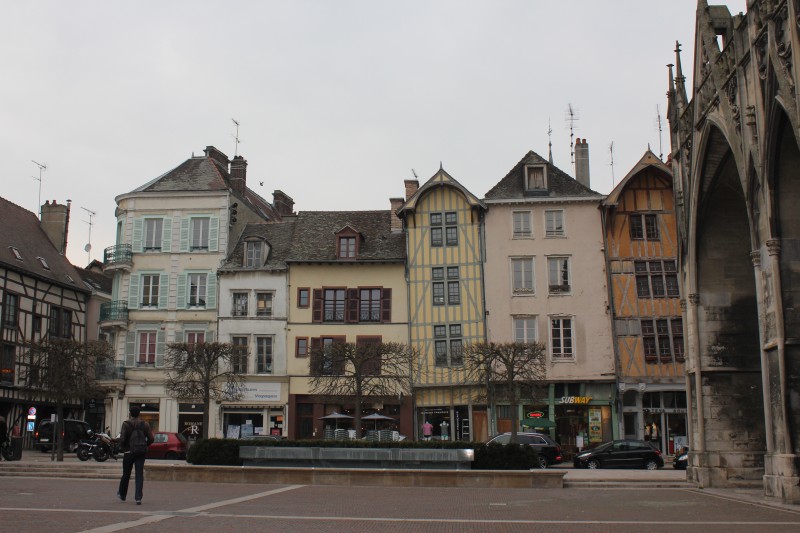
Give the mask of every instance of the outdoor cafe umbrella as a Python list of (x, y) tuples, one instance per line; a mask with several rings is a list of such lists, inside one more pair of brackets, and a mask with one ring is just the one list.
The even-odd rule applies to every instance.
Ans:
[(361, 418), (362, 421), (374, 421), (375, 425), (375, 429), (377, 432), (377, 422), (380, 420), (387, 420), (396, 421), (396, 419), (383, 415), (379, 413), (374, 413), (367, 416)]
[(320, 419), (325, 420), (335, 420), (335, 429), (338, 429), (338, 421), (341, 419), (353, 419), (354, 417), (342, 413), (334, 412), (327, 415), (320, 418)]

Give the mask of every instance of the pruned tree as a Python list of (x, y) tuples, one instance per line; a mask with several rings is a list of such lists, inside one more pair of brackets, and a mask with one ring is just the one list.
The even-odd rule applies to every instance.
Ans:
[(523, 399), (535, 400), (538, 391), (546, 380), (546, 347), (541, 343), (478, 343), (466, 346), (464, 350), (464, 363), (463, 382), (467, 385), (477, 385), (481, 391), (480, 395), (488, 402), (504, 401), (509, 403), (512, 416), (511, 442), (516, 442), (517, 429), (519, 425), (519, 406)]
[(208, 438), (210, 406), (212, 400), (227, 401), (235, 401), (242, 398), (244, 390), (244, 375), (238, 371), (240, 354), (232, 344), (215, 342), (199, 342), (197, 343), (173, 343), (168, 345), (165, 357), (165, 365), (168, 370), (165, 379), (165, 388), (170, 395), (179, 400), (203, 402), (203, 413), (202, 438)]
[[(94, 397), (105, 393), (104, 389), (96, 382), (94, 370), (97, 366), (111, 360), (113, 355), (110, 345), (104, 341), (96, 341), (84, 342), (70, 339), (52, 338), (27, 343), (25, 352), (22, 357), (21, 374), (21, 382), (29, 395), (33, 398), (39, 395), (55, 404), (58, 418), (55, 430), (58, 435), (63, 435), (64, 430), (63, 415), (65, 407), (71, 403), (80, 403), (86, 398)], [(63, 461), (63, 439), (58, 439), (52, 451), (59, 461)]]
[(313, 393), (321, 396), (336, 397), (344, 401), (350, 400), (354, 402), (354, 420), (357, 438), (361, 438), (361, 420), (362, 406), (365, 401), (393, 398), (410, 393), (411, 387), (410, 377), (416, 358), (412, 349), (403, 343), (359, 343), (337, 342), (324, 344), (318, 339), (312, 339), (310, 354), (310, 386)]

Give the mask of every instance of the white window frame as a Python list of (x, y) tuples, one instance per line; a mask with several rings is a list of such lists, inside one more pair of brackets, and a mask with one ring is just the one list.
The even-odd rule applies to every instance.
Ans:
[[(275, 346), (275, 337), (268, 335), (256, 336), (256, 349), (255, 372), (259, 374), (273, 374), (274, 370), (275, 356), (274, 358)], [(262, 341), (269, 340), (269, 357), (270, 361), (268, 366), (265, 360), (263, 366), (261, 363), (262, 357), (266, 357), (267, 353), (262, 353)]]
[(533, 226), (532, 219), (533, 219), (531, 211), (521, 211), (517, 210), (512, 212), (512, 239), (533, 239)]
[(163, 242), (162, 244), (164, 219), (162, 218), (144, 218), (144, 237), (142, 246), (144, 251), (161, 251), (163, 247)]
[(262, 257), (263, 253), (263, 243), (259, 241), (245, 241), (245, 268), (259, 268), (263, 266), (264, 262)]
[(536, 315), (520, 315), (516, 316), (512, 316), (512, 337), (515, 343), (533, 343), (538, 341), (538, 323)]
[[(237, 317), (247, 317), (249, 314), (249, 298), (250, 294), (249, 291), (237, 290), (231, 291), (232, 307), (232, 316)], [(244, 296), (244, 301), (240, 302), (240, 296)]]
[(189, 273), (187, 276), (187, 308), (205, 308), (207, 304), (208, 274), (204, 273)]
[[(559, 362), (564, 361), (571, 362), (575, 362), (575, 317), (567, 315), (553, 315), (548, 317), (549, 346), (550, 358), (552, 362)], [(565, 350), (563, 341), (566, 337), (564, 335), (564, 321), (569, 320), (569, 336), (570, 346), (569, 350)], [(555, 350), (555, 343), (556, 339), (553, 334), (555, 329), (554, 321), (559, 321), (558, 329), (561, 349), (557, 354)]]
[[(155, 309), (159, 307), (160, 274), (141, 274), (140, 282), (141, 286), (140, 293), (140, 308), (145, 309)], [(150, 290), (147, 299), (148, 303), (145, 303), (145, 298), (146, 294), (145, 291), (148, 285), (144, 281), (149, 278), (155, 281), (149, 284)]]
[[(139, 330), (137, 333), (136, 358), (135, 366), (140, 367), (155, 367), (158, 348), (158, 332), (155, 330)], [(146, 345), (148, 348), (142, 353), (142, 337), (147, 334), (147, 341)], [(152, 345), (152, 354), (149, 349)], [(150, 341), (152, 335), (152, 343)]]
[[(544, 226), (545, 230), (545, 238), (562, 238), (566, 236), (566, 232), (565, 213), (563, 209), (545, 209), (544, 214), (545, 222)], [(560, 232), (556, 228), (556, 221), (557, 223), (556, 215), (560, 215), (561, 228)], [(551, 215), (553, 216), (552, 225), (549, 216)]]
[[(211, 217), (207, 216), (190, 217), (190, 224), (189, 247), (190, 251), (208, 251), (210, 248), (210, 237)], [(200, 227), (196, 227), (198, 223)]]
[[(510, 278), (512, 295), (519, 296), (531, 296), (535, 295), (535, 256), (527, 256), (525, 257), (510, 257)], [(516, 270), (515, 265), (518, 263), (522, 265), (529, 265), (530, 286), (527, 287), (525, 282), (526, 272), (524, 267), (521, 272), (522, 279), (519, 288), (517, 284)]]
[[(571, 256), (547, 256), (548, 274), (548, 293), (551, 295), (563, 295), (570, 294), (572, 289), (571, 278)], [(563, 267), (562, 262), (566, 262), (566, 275), (567, 279), (565, 284), (563, 278)], [(554, 280), (554, 264), (556, 269), (555, 274), (556, 278)]]

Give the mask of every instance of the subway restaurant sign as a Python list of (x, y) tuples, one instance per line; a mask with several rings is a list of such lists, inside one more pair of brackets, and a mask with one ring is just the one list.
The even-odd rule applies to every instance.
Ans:
[(571, 396), (564, 396), (560, 398), (560, 404), (589, 404), (592, 399), (591, 397)]

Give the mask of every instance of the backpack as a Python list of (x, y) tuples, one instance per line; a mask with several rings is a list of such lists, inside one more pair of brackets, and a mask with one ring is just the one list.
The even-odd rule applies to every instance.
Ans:
[(141, 421), (134, 426), (132, 426), (132, 429), (128, 439), (128, 448), (130, 452), (137, 455), (146, 453), (148, 449), (147, 437), (145, 433), (141, 428)]

